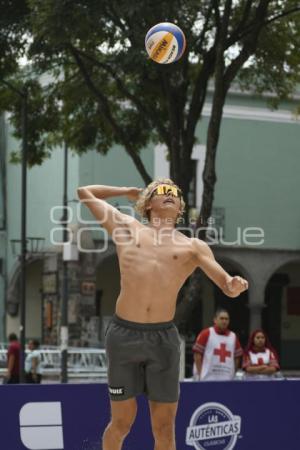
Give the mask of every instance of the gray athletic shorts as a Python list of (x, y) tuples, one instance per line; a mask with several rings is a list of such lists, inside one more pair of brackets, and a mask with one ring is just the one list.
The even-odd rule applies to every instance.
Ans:
[(108, 382), (110, 399), (118, 401), (128, 399), (143, 393), (147, 395), (148, 399), (157, 402), (177, 402), (179, 394), (180, 337), (174, 322), (152, 323), (138, 323), (125, 320), (114, 315), (106, 330), (105, 344), (108, 361)]

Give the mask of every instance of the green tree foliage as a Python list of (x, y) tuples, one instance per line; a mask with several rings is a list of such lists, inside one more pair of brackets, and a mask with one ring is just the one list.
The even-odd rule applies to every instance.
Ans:
[(18, 69), (18, 58), (25, 55), (27, 38), (24, 36), (27, 30), (26, 17), (29, 11), (26, 2), (22, 1), (8, 0), (0, 0), (0, 58), (1, 78), (15, 73)]
[[(202, 226), (210, 216), (216, 179), (215, 164), (223, 108), (229, 88), (235, 80), (244, 88), (273, 92), (278, 99), (289, 97), (299, 79), (300, 6), (297, 0), (174, 0), (155, 2), (148, 0), (139, 1), (125, 0), (12, 0), (1, 3), (2, 31), (0, 37), (0, 65), (6, 80), (14, 86), (26, 86), (29, 102), (29, 142), (30, 164), (41, 163), (54, 146), (65, 141), (79, 154), (93, 148), (104, 155), (114, 144), (120, 144), (130, 156), (145, 182), (151, 180), (140, 158), (140, 150), (151, 143), (164, 143), (168, 150), (171, 167), (171, 177), (184, 189), (186, 199), (192, 176), (192, 150), (196, 140), (196, 128), (201, 116), (209, 83), (213, 85), (212, 111), (206, 141), (207, 152), (204, 173), (204, 192), (201, 212)], [(181, 60), (171, 65), (159, 65), (148, 59), (144, 47), (144, 37), (148, 29), (155, 24), (164, 21), (177, 23), (187, 35), (187, 49)], [(3, 83), (0, 98), (2, 109), (11, 110), (16, 135), (20, 136), (20, 97)], [(26, 68), (18, 66), (18, 58), (25, 53), (30, 63)]]

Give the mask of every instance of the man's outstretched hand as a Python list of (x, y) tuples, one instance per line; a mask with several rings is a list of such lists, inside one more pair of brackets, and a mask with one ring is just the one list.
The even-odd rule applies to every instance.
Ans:
[(231, 297), (236, 297), (240, 295), (240, 294), (248, 289), (248, 283), (246, 280), (239, 276), (233, 276), (235, 277), (231, 277), (231, 279), (227, 281), (226, 286), (228, 294)]

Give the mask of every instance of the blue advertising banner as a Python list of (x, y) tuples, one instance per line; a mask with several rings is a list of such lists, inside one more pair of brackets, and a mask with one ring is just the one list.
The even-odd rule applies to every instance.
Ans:
[[(181, 383), (181, 394), (176, 422), (176, 432), (177, 450), (298, 450), (300, 446), (299, 407), (300, 401), (300, 381), (286, 380), (268, 381), (198, 382)], [(0, 385), (0, 422), (1, 426), (0, 443), (0, 450), (101, 450), (101, 437), (110, 417), (109, 402), (106, 384), (50, 385)], [(147, 400), (141, 396), (138, 400), (138, 414), (134, 425), (123, 446), (122, 450), (153, 450), (154, 444), (150, 426), (150, 419)]]

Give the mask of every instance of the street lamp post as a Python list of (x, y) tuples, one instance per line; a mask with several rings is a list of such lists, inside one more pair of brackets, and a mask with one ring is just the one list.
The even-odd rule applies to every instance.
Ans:
[(63, 212), (62, 222), (63, 226), (63, 270), (62, 291), (61, 314), (61, 383), (68, 383), (68, 369), (67, 365), (68, 359), (68, 263), (65, 254), (65, 246), (68, 239), (68, 228), (67, 230), (68, 212), (67, 208), (68, 202), (67, 196), (68, 178), (68, 148), (65, 142), (64, 153), (64, 175)]
[(26, 339), (26, 254), (27, 250), (26, 239), (26, 229), (27, 207), (27, 133), (27, 91), (25, 87), (22, 93), (22, 165), (21, 188), (22, 192), (21, 197), (21, 268), (20, 291), (20, 343), (21, 347), (20, 364), (20, 382), (25, 383), (25, 369), (24, 367)]
[(27, 140), (27, 132), (28, 112), (27, 108), (28, 104), (28, 93), (26, 84), (25, 83), (21, 91), (8, 81), (1, 79), (1, 82), (21, 97), (22, 105), (21, 117), (22, 123), (22, 139), (21, 176), (21, 190), (22, 188), (21, 197), (21, 255), (20, 294), (20, 344), (21, 348), (20, 357), (20, 383), (25, 382), (25, 375), (24, 364), (25, 356), (26, 322), (26, 242), (26, 235), (27, 197), (27, 153), (28, 149)]

